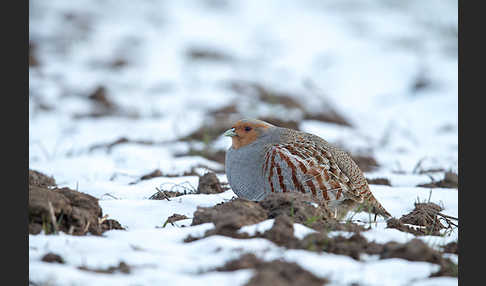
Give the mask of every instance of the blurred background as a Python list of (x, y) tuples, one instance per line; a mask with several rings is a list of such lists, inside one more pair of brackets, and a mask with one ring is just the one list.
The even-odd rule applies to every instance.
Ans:
[(94, 1), (31, 0), (29, 6), (29, 166), (56, 175), (58, 181), (72, 187), (81, 182), (87, 183), (102, 180), (125, 182), (158, 168), (165, 174), (182, 174), (202, 165), (223, 174), (224, 152), (231, 142), (220, 134), (237, 120), (244, 117), (260, 118), (278, 125), (311, 132), (349, 151), (367, 174), (382, 175), (440, 173), (447, 170), (457, 171), (458, 26), (457, 1), (352, 1), (237, 1), (215, 0), (193, 1), (130, 1), (98, 0)]
[[(457, 285), (457, 226), (436, 235), (416, 235), (391, 227), (383, 220), (371, 223), (371, 216), (365, 212), (352, 213), (349, 220), (371, 228), (349, 244), (353, 258), (332, 253), (283, 248), (264, 238), (236, 239), (218, 235), (198, 239), (215, 224), (193, 225), (198, 207), (210, 207), (230, 201), (235, 195), (229, 189), (224, 170), (225, 152), (232, 140), (221, 135), (236, 121), (245, 117), (262, 119), (274, 124), (313, 133), (348, 151), (364, 172), (376, 197), (394, 217), (407, 217), (417, 202), (433, 202), (451, 218), (457, 217), (458, 117), (458, 2), (449, 0), (303, 0), (299, 1), (217, 0), (185, 1), (127, 0), (29, 0), (29, 285), (242, 285), (252, 277), (252, 270), (221, 272), (212, 270), (244, 252), (251, 252), (267, 259), (281, 258), (293, 262), (337, 285)], [(441, 256), (453, 258), (447, 273), (438, 265), (436, 256), (421, 244), (395, 248), (418, 261), (372, 256), (356, 260), (356, 243), (405, 243), (413, 238), (420, 239), (436, 249), (451, 242), (456, 250)], [(284, 228), (296, 237), (314, 230), (296, 222), (296, 228)], [(42, 175), (31, 170), (47, 175), (48, 186), (30, 186)], [(87, 234), (91, 222), (92, 228), (105, 226), (102, 236)], [(198, 191), (201, 185), (217, 186), (217, 192), (209, 194)], [(51, 215), (55, 232), (59, 223), (60, 233), (51, 235), (46, 213)], [(50, 189), (52, 183), (75, 197), (70, 198)], [(229, 208), (221, 217), (238, 216), (242, 210)], [(282, 276), (280, 265), (275, 278), (293, 278), (294, 269)], [(259, 230), (274, 223), (266, 220), (249, 228)], [(209, 185), (200, 175), (207, 173), (213, 176)], [(79, 206), (88, 195), (92, 196), (88, 206)], [(92, 220), (78, 219), (78, 214), (89, 214)], [(278, 234), (279, 240), (294, 237)], [(83, 235), (69, 235), (75, 229)]]

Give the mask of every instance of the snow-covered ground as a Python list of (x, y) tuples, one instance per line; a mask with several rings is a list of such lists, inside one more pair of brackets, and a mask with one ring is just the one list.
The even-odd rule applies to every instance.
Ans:
[[(198, 129), (205, 121), (207, 112), (236, 102), (246, 117), (283, 116), (300, 121), (302, 114), (290, 112), (278, 104), (264, 105), (229, 90), (226, 83), (235, 80), (256, 82), (273, 89), (286, 92), (311, 111), (325, 110), (330, 104), (351, 122), (352, 127), (310, 120), (301, 121), (300, 128), (353, 151), (373, 154), (381, 168), (365, 174), (368, 178), (383, 177), (390, 179), (392, 187), (371, 185), (372, 191), (392, 215), (398, 218), (412, 210), (414, 202), (430, 200), (444, 207), (443, 214), (458, 217), (457, 189), (419, 188), (415, 185), (442, 178), (443, 172), (424, 174), (418, 171), (434, 169), (458, 171), (457, 1), (341, 1), (232, 1), (216, 0), (194, 1), (93, 1), (30, 0), (30, 41), (36, 44), (36, 56), (41, 65), (29, 69), (29, 168), (53, 176), (59, 186), (66, 186), (97, 197), (104, 214), (119, 221), (128, 231), (111, 230), (101, 236), (29, 235), (29, 280), (44, 285), (243, 285), (252, 275), (251, 269), (232, 272), (204, 272), (248, 251), (268, 260), (280, 257), (295, 262), (316, 275), (330, 279), (332, 285), (348, 285), (354, 282), (364, 285), (457, 285), (458, 279), (449, 277), (427, 278), (439, 268), (434, 264), (394, 259), (356, 261), (346, 256), (284, 249), (261, 237), (245, 241), (216, 235), (190, 243), (182, 242), (189, 234), (196, 236), (211, 228), (211, 223), (189, 227), (196, 206), (212, 206), (235, 196), (231, 190), (215, 195), (189, 194), (168, 201), (148, 200), (158, 187), (184, 184), (197, 188), (198, 176), (160, 177), (130, 185), (143, 175), (158, 169), (167, 174), (179, 174), (201, 164), (219, 170), (222, 165), (197, 156), (174, 156), (191, 148), (191, 143), (174, 141)], [(72, 115), (90, 113), (94, 104), (85, 98), (99, 86), (104, 86), (110, 99), (125, 113), (119, 116), (77, 118)], [(386, 227), (385, 221), (379, 220), (362, 236), (381, 243), (391, 241), (406, 242), (415, 236)], [(131, 274), (98, 274), (77, 270), (78, 266), (103, 267), (116, 266), (121, 260), (134, 267)], [(134, 144), (115, 145), (109, 153), (105, 149), (89, 150), (93, 145), (113, 142), (123, 137), (165, 143), (152, 145)], [(458, 239), (458, 229), (445, 237), (419, 237), (434, 248)], [(41, 256), (53, 251), (66, 259), (64, 265), (41, 262)], [(195, 50), (216, 52), (220, 58), (195, 59), (188, 54)], [(190, 218), (162, 228), (166, 219), (175, 212)], [(228, 148), (231, 140), (220, 137), (214, 143), (216, 148)], [(273, 221), (245, 228), (247, 232), (271, 227)], [(120, 68), (110, 68), (109, 64), (121, 58), (128, 63)], [(305, 226), (295, 226), (297, 238), (309, 232)], [(370, 218), (364, 212), (352, 218), (366, 221)], [(52, 109), (40, 108), (40, 103)], [(227, 181), (222, 173), (219, 180)]]

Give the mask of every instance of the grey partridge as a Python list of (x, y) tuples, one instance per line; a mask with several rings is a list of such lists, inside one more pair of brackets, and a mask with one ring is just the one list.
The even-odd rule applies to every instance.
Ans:
[(259, 201), (263, 199), (269, 194), (275, 192), (300, 192), (310, 194), (315, 202), (323, 203), (334, 212), (336, 217), (342, 218), (351, 210), (361, 208), (365, 211), (371, 212), (387, 218), (391, 216), (372, 194), (367, 181), (359, 167), (346, 152), (315, 135), (291, 129), (279, 127), (260, 120), (252, 119), (244, 119), (237, 122), (223, 134), (232, 138), (232, 146), (226, 151), (225, 164), (225, 169), (229, 184), (238, 197)]

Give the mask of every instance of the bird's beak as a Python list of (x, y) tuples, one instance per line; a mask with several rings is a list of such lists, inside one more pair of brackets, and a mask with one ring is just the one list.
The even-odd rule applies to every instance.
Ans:
[(232, 128), (228, 130), (223, 133), (224, 136), (232, 137), (237, 135), (235, 131), (235, 128)]

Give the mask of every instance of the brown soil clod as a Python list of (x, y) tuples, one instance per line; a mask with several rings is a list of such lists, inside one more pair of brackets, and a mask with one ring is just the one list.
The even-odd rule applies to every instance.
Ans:
[(211, 121), (201, 126), (200, 128), (186, 136), (179, 139), (182, 141), (201, 141), (207, 143), (212, 142), (220, 136), (229, 128), (226, 121), (219, 122), (214, 120), (209, 120)]
[(451, 277), (458, 277), (458, 265), (453, 262), (449, 259), (444, 259), (440, 264), (440, 268), (438, 271), (431, 274), (430, 277), (440, 277), (444, 276)]
[(209, 111), (209, 115), (210, 115), (216, 118), (228, 119), (231, 116), (235, 115), (239, 115), (239, 112), (237, 107), (235, 104), (231, 104), (229, 105), (228, 105)]
[(305, 194), (294, 192), (288, 193), (272, 193), (259, 203), (268, 213), (268, 218), (275, 218), (283, 214), (288, 216), (293, 219), (294, 222), (303, 224), (313, 228), (325, 222), (327, 222), (332, 215), (329, 209), (325, 205), (315, 206), (315, 204), (310, 196)]
[(115, 108), (115, 104), (110, 100), (107, 94), (106, 88), (103, 86), (99, 86), (87, 97), (91, 100), (96, 103), (103, 108), (108, 109), (113, 109)]
[(108, 63), (108, 67), (112, 69), (120, 69), (127, 66), (128, 65), (128, 61), (126, 59), (122, 58), (117, 58)]
[(184, 195), (185, 194), (177, 191), (162, 191), (158, 190), (157, 192), (150, 197), (149, 198), (149, 199), (154, 200), (165, 200), (163, 199), (170, 200), (171, 197), (172, 198)]
[[(30, 184), (29, 187), (29, 201), (28, 205), (29, 219), (29, 233), (34, 234), (39, 234), (43, 229), (46, 234), (57, 233), (59, 230), (69, 234), (80, 235), (84, 235), (89, 232), (95, 235), (101, 235), (105, 228), (101, 227), (100, 220), (102, 217), (102, 210), (98, 203), (98, 199), (92, 196), (67, 188), (60, 188), (48, 189), (48, 188)], [(34, 179), (32, 182), (37, 183)]]
[(219, 180), (214, 172), (209, 172), (199, 177), (199, 181), (197, 191), (196, 193), (201, 194), (213, 194), (220, 193), (224, 192), (224, 189), (223, 189)]
[(378, 254), (383, 250), (382, 245), (372, 242), (368, 242), (360, 233), (356, 233), (349, 238), (346, 238), (340, 235), (332, 238), (328, 237), (326, 233), (321, 232), (319, 233), (313, 233), (305, 237), (300, 243), (300, 248), (312, 251), (322, 251), (342, 255), (346, 255), (356, 260), (360, 260), (361, 254)]
[(146, 180), (151, 179), (156, 177), (160, 177), (163, 176), (162, 171), (161, 173), (160, 169), (157, 169), (152, 172), (148, 174), (141, 176), (140, 180)]
[(229, 61), (233, 59), (228, 55), (220, 51), (214, 50), (214, 49), (198, 47), (193, 47), (187, 50), (187, 57), (193, 60), (218, 61), (217, 62)]
[[(458, 220), (456, 218), (442, 214), (442, 207), (434, 203), (415, 203), (415, 207), (413, 211), (404, 215), (399, 219), (392, 218), (387, 221), (387, 228), (393, 228), (416, 235), (430, 235), (441, 236), (441, 229), (451, 229), (458, 226), (451, 220)], [(419, 227), (417, 229), (408, 225), (414, 225)], [(447, 223), (447, 226), (444, 226), (443, 222)]]
[(380, 259), (396, 258), (400, 258), (405, 259), (411, 261), (423, 261), (432, 263), (439, 264), (443, 258), (439, 252), (431, 248), (425, 243), (419, 239), (413, 239), (405, 243), (389, 242), (384, 244), (382, 253), (380, 255)]
[[(213, 221), (215, 227), (205, 233), (203, 237), (195, 237), (189, 236), (183, 241), (190, 242), (214, 235), (222, 235), (238, 239), (259, 238), (265, 238), (280, 246), (290, 249), (304, 249), (309, 251), (326, 252), (348, 256), (359, 261), (362, 254), (379, 255), (381, 259), (394, 258), (402, 258), (414, 261), (425, 261), (438, 264), (445, 268), (448, 264), (447, 259), (443, 258), (441, 253), (432, 249), (420, 240), (403, 243), (392, 242), (385, 244), (381, 244), (367, 241), (360, 233), (366, 231), (364, 227), (351, 222), (343, 223), (327, 216), (327, 211), (321, 206), (316, 207), (306, 201), (310, 198), (304, 194), (294, 193), (278, 193), (270, 195), (261, 202), (255, 202), (238, 198), (212, 207), (204, 208), (199, 207), (194, 214), (192, 225), (196, 225)], [(242, 226), (255, 224), (274, 217), (274, 223), (271, 229), (251, 235), (239, 231)], [(299, 239), (294, 236), (294, 222), (303, 224), (317, 231), (308, 235), (304, 239)], [(335, 237), (329, 237), (328, 233), (335, 230), (340, 230), (354, 233), (351, 237), (347, 238), (340, 235)], [(395, 223), (404, 228), (408, 226), (393, 217), (388, 223)], [(415, 235), (424, 235), (423, 231), (415, 231)]]
[[(267, 219), (276, 218), (273, 227), (269, 230), (263, 233), (258, 233), (252, 237), (262, 237), (270, 240), (277, 244), (285, 246), (289, 248), (300, 248), (297, 240), (293, 235), (293, 222), (300, 223), (319, 231), (341, 230), (358, 232), (365, 231), (364, 227), (358, 225), (350, 222), (346, 223), (342, 223), (329, 217), (329, 210), (324, 206), (317, 207), (312, 204), (309, 196), (299, 193), (278, 193), (269, 195), (264, 201), (256, 202), (238, 198), (225, 203), (221, 203), (213, 207), (207, 208), (201, 208), (200, 206), (194, 214), (192, 225), (196, 225), (209, 222), (215, 223), (215, 228), (206, 232), (203, 238), (208, 236), (217, 234), (237, 238), (250, 238), (249, 234), (237, 232), (243, 225), (252, 225)], [(188, 237), (184, 242), (190, 242), (201, 238)]]
[(55, 178), (47, 176), (37, 171), (33, 170), (29, 170), (29, 185), (31, 185), (41, 187), (49, 187), (56, 186)]
[(65, 262), (63, 258), (60, 255), (50, 252), (46, 254), (41, 258), (41, 262), (42, 261), (50, 263), (57, 263), (64, 264)]
[[(179, 184), (169, 183), (162, 184), (162, 186), (158, 187), (156, 187), (157, 192), (150, 197), (149, 198), (149, 199), (158, 200), (166, 200), (170, 201), (170, 198), (178, 197), (184, 195), (191, 194), (195, 194), (197, 190), (190, 184), (188, 182), (184, 182)], [(170, 185), (171, 186), (167, 189), (161, 189), (166, 187), (166, 185)]]
[[(223, 165), (225, 164), (225, 159), (226, 151), (224, 150), (213, 150), (213, 148), (207, 147), (200, 149), (196, 149), (192, 148), (186, 153), (179, 153), (175, 154), (175, 157), (192, 156), (199, 156), (207, 159), (211, 161), (214, 161)], [(210, 139), (214, 141), (215, 138)], [(223, 170), (219, 170), (220, 173)]]
[[(47, 234), (54, 233), (58, 230), (79, 235), (89, 232), (99, 235), (101, 231), (98, 224), (98, 217), (101, 217), (101, 209), (98, 205), (96, 198), (66, 188), (62, 189), (55, 189), (51, 190), (34, 186), (29, 186), (29, 231), (43, 229)], [(53, 221), (54, 218), (61, 221)], [(40, 225), (40, 228), (33, 225)]]
[(256, 202), (255, 202), (239, 198), (228, 202), (217, 204), (216, 206), (208, 208), (204, 207), (198, 207), (193, 217), (192, 225), (197, 225), (209, 222), (213, 222), (216, 227), (223, 225), (230, 225), (238, 229), (243, 226), (258, 223), (268, 218), (265, 210)]
[(121, 226), (121, 224), (117, 221), (113, 219), (105, 219), (107, 220), (103, 220), (100, 224), (102, 232), (104, 232), (110, 230), (126, 230), (125, 228)]
[(442, 207), (434, 203), (415, 203), (415, 208), (411, 213), (404, 215), (399, 220), (404, 223), (423, 226), (429, 226), (435, 223), (438, 223), (437, 228), (439, 229), (446, 228), (438, 222), (436, 217), (439, 212), (443, 210)]
[(256, 273), (245, 285), (324, 285), (328, 283), (327, 279), (317, 277), (312, 273), (304, 269), (297, 264), (292, 262), (288, 262), (281, 260), (275, 260), (267, 262), (257, 258), (254, 254), (246, 253), (237, 259), (227, 262), (224, 266), (216, 268), (217, 271), (233, 271), (241, 269), (254, 269)]
[(106, 149), (106, 152), (109, 153), (111, 152), (112, 148), (118, 145), (127, 144), (131, 144), (150, 145), (154, 145), (158, 144), (171, 143), (169, 142), (157, 142), (145, 140), (135, 140), (129, 139), (125, 137), (121, 137), (116, 140), (112, 142), (107, 143), (95, 144), (88, 148), (88, 152), (92, 152), (98, 149)]
[(328, 110), (327, 112), (317, 113), (305, 113), (303, 119), (306, 120), (312, 120), (326, 122), (349, 127), (352, 127), (352, 124), (343, 116), (336, 111), (334, 110)]
[(114, 116), (132, 118), (137, 118), (140, 116), (136, 111), (127, 109), (128, 108), (122, 108), (115, 103), (110, 97), (105, 86), (100, 85), (91, 93), (87, 97), (93, 104), (93, 108), (91, 111), (84, 113), (77, 113), (73, 114), (73, 119), (92, 118), (97, 118), (110, 116)]
[(399, 220), (395, 218), (391, 218), (387, 220), (387, 228), (393, 228), (398, 230), (404, 232), (410, 233), (417, 236), (428, 235), (439, 235), (439, 232), (427, 231), (419, 228), (417, 229), (410, 226), (406, 225)]
[(380, 185), (384, 185), (391, 186), (391, 185), (390, 181), (386, 178), (380, 178), (368, 179), (367, 177), (368, 184)]
[(422, 72), (416, 77), (413, 83), (410, 88), (412, 93), (416, 93), (428, 88), (431, 86), (431, 80)]
[(38, 67), (40, 64), (36, 54), (37, 49), (37, 45), (33, 42), (29, 42), (29, 67)]
[(81, 270), (91, 272), (107, 274), (112, 274), (122, 272), (120, 273), (129, 274), (131, 271), (131, 267), (124, 262), (122, 261), (116, 266), (111, 266), (106, 269), (98, 269), (90, 268), (83, 266), (79, 266), (78, 269)]
[[(147, 174), (142, 176), (138, 179), (128, 184), (136, 184), (144, 180), (149, 180), (153, 178), (162, 177), (172, 178), (174, 177), (195, 176), (199, 176), (199, 173), (195, 170), (199, 168), (211, 171), (212, 172), (217, 172), (217, 170), (214, 170), (204, 165), (198, 164), (198, 165), (191, 167), (191, 169), (187, 171), (185, 171), (181, 173), (164, 173), (159, 169), (157, 169)], [(115, 176), (111, 177), (114, 178)]]
[(291, 108), (303, 110), (303, 106), (291, 95), (286, 93), (274, 90), (264, 86), (260, 83), (241, 80), (233, 80), (228, 83), (228, 87), (233, 91), (238, 94), (250, 96), (255, 96), (263, 102), (270, 104), (277, 104), (285, 106), (287, 108)]
[(375, 158), (371, 156), (365, 155), (351, 154), (351, 156), (353, 160), (363, 172), (367, 172), (372, 171), (379, 167), (379, 165)]
[(168, 217), (163, 226), (164, 228), (168, 222), (169, 223), (172, 225), (174, 225), (174, 222), (181, 220), (188, 219), (188, 217), (184, 215), (178, 214), (174, 214), (169, 217)]
[(442, 247), (444, 253), (459, 254), (458, 243), (456, 242), (451, 242), (443, 246)]
[(288, 248), (298, 248), (299, 240), (294, 236), (294, 232), (293, 221), (289, 216), (285, 215), (279, 215), (275, 220), (272, 228), (264, 232), (261, 237), (265, 238), (271, 241), (280, 246), (284, 246)]
[(434, 181), (430, 183), (422, 184), (417, 185), (417, 187), (432, 188), (458, 188), (458, 176), (456, 173), (452, 172), (445, 172), (444, 175), (444, 179), (434, 182)]

